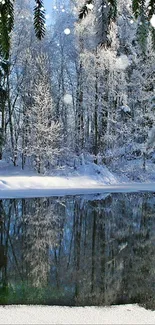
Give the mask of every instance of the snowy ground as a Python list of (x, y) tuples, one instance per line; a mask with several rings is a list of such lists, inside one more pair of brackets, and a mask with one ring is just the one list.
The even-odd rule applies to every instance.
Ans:
[(94, 164), (89, 164), (81, 166), (78, 170), (76, 170), (69, 168), (60, 169), (55, 171), (55, 175), (49, 176), (40, 176), (35, 173), (31, 171), (27, 170), (22, 171), (19, 167), (15, 167), (11, 165), (7, 164), (2, 160), (0, 163), (0, 197), (3, 198), (19, 197), (50, 196), (55, 195), (84, 194), (99, 193), (103, 186), (109, 184), (118, 184), (118, 179), (111, 173), (110, 173), (106, 167), (99, 167)]
[(37, 306), (10, 306), (0, 307), (0, 324), (155, 324), (155, 311), (150, 311), (136, 305), (120, 305), (122, 306), (104, 307), (59, 307), (55, 306), (51, 307)]
[(0, 161), (0, 198), (14, 198), (19, 197), (21, 198), (32, 197), (53, 196), (89, 194), (113, 192), (126, 192), (147, 191), (151, 191), (155, 192), (155, 182), (149, 182), (147, 177), (145, 180), (145, 183), (133, 183), (133, 181), (129, 182), (128, 178), (123, 176), (117, 176), (113, 174), (104, 166), (98, 166), (91, 163), (85, 164), (76, 170), (72, 169), (62, 169), (55, 172), (55, 176), (39, 176), (33, 172), (27, 170), (23, 171), (18, 167), (14, 167), (11, 165), (7, 165), (4, 161)]

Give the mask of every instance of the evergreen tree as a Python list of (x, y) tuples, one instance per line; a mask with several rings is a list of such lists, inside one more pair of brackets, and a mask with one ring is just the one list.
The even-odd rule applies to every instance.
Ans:
[[(0, 2), (0, 54), (6, 59), (10, 58), (9, 57), (10, 45), (10, 34), (13, 28), (14, 24), (14, 11), (15, 1), (13, 0), (4, 0)], [(45, 35), (45, 12), (43, 0), (35, 0), (34, 15), (34, 27), (37, 38), (40, 39)]]

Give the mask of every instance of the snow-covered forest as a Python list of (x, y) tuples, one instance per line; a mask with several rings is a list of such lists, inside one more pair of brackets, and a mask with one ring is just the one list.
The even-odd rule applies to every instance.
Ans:
[[(128, 309), (125, 315), (128, 325), (131, 321), (131, 304), (140, 304), (148, 308), (155, 309), (155, 273), (154, 268), (155, 244), (155, 84), (155, 0), (0, 0), (0, 305), (19, 304), (47, 304), (50, 311), (52, 305), (71, 306), (97, 306), (125, 304)], [(56, 320), (52, 315), (46, 323), (47, 315), (42, 309), (42, 318), (35, 312), (31, 313), (30, 320), (34, 314), (45, 324)], [(88, 323), (91, 307), (83, 320)], [(98, 316), (92, 317), (99, 322)], [(76, 323), (80, 320), (75, 316)], [(144, 319), (142, 313), (140, 319)]]
[[(109, 13), (112, 5), (106, 0), (87, 1), (81, 0), (59, 0), (51, 1), (51, 13), (46, 15), (46, 33), (42, 40), (37, 40), (33, 25), (33, 0), (15, 0), (14, 27), (11, 33), (11, 45), (7, 60), (1, 57), (0, 68), (0, 99), (1, 103), (0, 116), (1, 130), (0, 141), (0, 159), (4, 159), (23, 169), (28, 165), (39, 173), (44, 173), (58, 166), (68, 165), (74, 167), (82, 160), (90, 160), (98, 164), (105, 164), (112, 170), (117, 170), (129, 162), (138, 161), (145, 171), (147, 161), (154, 162), (155, 130), (155, 47), (153, 40), (155, 36), (155, 15), (153, 14), (149, 22), (144, 20), (143, 9), (140, 16), (136, 19), (133, 14), (132, 7), (132, 0), (117, 0), (117, 16), (109, 21)], [(143, 1), (143, 6), (149, 10), (149, 1)]]

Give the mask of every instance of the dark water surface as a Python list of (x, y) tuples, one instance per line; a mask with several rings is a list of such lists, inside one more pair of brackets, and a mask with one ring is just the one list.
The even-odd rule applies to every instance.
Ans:
[(137, 193), (121, 194), (117, 193), (92, 196), (78, 196), (24, 199), (10, 199), (0, 200), (0, 304), (32, 304), (85, 305), (107, 305), (127, 303), (139, 303), (155, 310), (155, 193)]

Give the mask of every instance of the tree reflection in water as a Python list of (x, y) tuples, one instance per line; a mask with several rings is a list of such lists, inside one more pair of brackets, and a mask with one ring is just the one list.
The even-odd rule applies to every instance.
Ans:
[(101, 197), (96, 196), (68, 197), (0, 200), (0, 303), (30, 303), (74, 305), (106, 305), (126, 303), (140, 303), (154, 309), (155, 293), (155, 273), (154, 269), (155, 251), (155, 223), (154, 219), (155, 205), (155, 196), (151, 193), (137, 193), (133, 194), (108, 194)]

